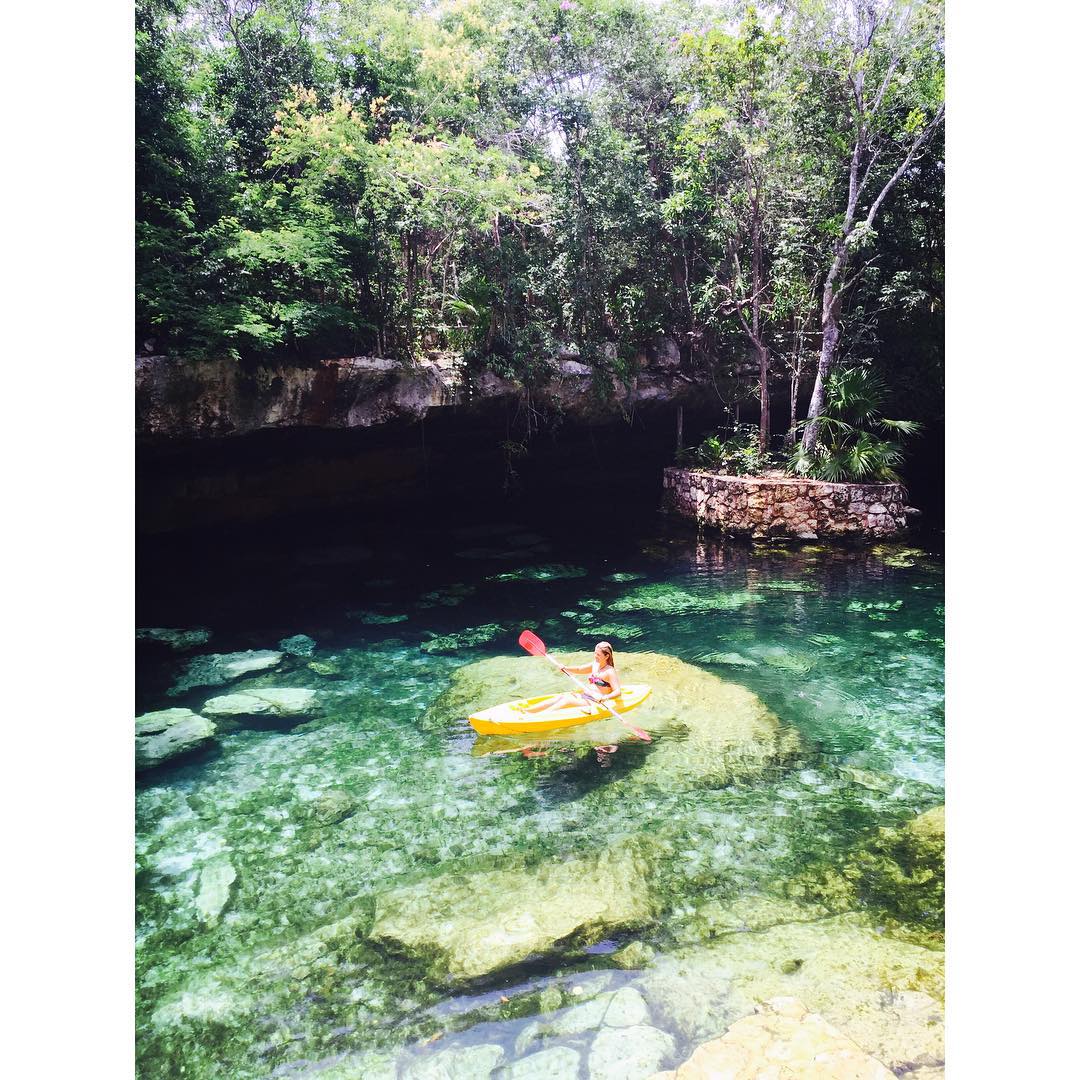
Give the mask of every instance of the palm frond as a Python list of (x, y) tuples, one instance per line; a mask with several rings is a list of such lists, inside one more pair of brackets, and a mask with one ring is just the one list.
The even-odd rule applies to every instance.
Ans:
[(891, 430), (894, 430), (904, 435), (913, 435), (917, 434), (921, 431), (923, 426), (921, 422), (909, 420), (892, 420), (883, 418), (879, 418), (878, 423), (882, 426)]

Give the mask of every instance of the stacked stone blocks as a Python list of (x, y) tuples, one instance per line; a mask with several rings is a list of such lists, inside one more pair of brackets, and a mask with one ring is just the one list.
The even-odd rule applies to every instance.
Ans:
[(899, 483), (835, 483), (784, 476), (746, 476), (724, 475), (706, 470), (671, 467), (664, 470), (663, 509), (728, 534), (757, 538), (795, 538), (811, 540), (822, 538), (888, 538), (906, 531), (909, 516), (918, 512), (906, 505), (906, 491)]

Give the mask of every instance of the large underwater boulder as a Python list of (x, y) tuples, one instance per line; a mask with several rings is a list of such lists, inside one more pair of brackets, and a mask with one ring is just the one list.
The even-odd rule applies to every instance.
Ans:
[(212, 721), (185, 708), (174, 708), (145, 714), (135, 719), (135, 763), (137, 771), (152, 767), (202, 746), (215, 736), (216, 728)]
[(638, 984), (653, 1013), (666, 1029), (694, 1042), (716, 1038), (738, 1019), (751, 1013), (759, 1002), (777, 996), (794, 996), (853, 1038), (863, 1049), (892, 1069), (937, 1065), (944, 1059), (944, 952), (897, 939), (881, 932), (873, 919), (861, 912), (816, 919), (814, 909), (805, 910), (806, 921), (798, 921), (797, 910), (769, 909), (789, 920), (749, 934), (735, 930), (710, 943), (686, 947), (657, 958)]
[(633, 844), (625, 843), (593, 855), (527, 867), (486, 870), (465, 874), (445, 874), (378, 895), (370, 940), (430, 962), (432, 976), (451, 984), (479, 979), (533, 957), (593, 943), (612, 934), (646, 925), (656, 917), (657, 905), (649, 883), (649, 864)]
[(892, 1080), (894, 1074), (881, 1063), (869, 1055), (850, 1038), (795, 998), (777, 997), (760, 1005), (755, 1013), (736, 1022), (722, 1037), (701, 1045), (687, 1061), (672, 1073), (660, 1074), (673, 1080), (705, 1080), (722, 1077), (726, 1080), (754, 1080), (763, 1076), (798, 1077), (802, 1080)]
[[(744, 687), (674, 657), (658, 653), (619, 652), (616, 660), (624, 683), (648, 683), (654, 689), (650, 698), (626, 719), (657, 737), (641, 767), (628, 773), (619, 783), (646, 783), (664, 787), (683, 787), (698, 784), (718, 785), (753, 778), (796, 757), (804, 749), (797, 731), (783, 724), (759, 698)], [(422, 721), (432, 730), (462, 724), (470, 713), (503, 701), (569, 689), (569, 680), (533, 657), (498, 657), (467, 665), (454, 672), (450, 685), (431, 706)], [(560, 732), (553, 737), (598, 744), (620, 742), (628, 737), (627, 728), (613, 718)], [(589, 661), (592, 653), (559, 652), (560, 659), (574, 667)]]

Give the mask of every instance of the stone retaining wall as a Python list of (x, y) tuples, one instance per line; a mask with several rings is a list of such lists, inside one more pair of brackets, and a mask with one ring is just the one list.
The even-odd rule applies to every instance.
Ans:
[(909, 517), (919, 512), (906, 504), (906, 493), (901, 484), (834, 483), (781, 476), (731, 476), (702, 470), (671, 467), (664, 470), (663, 509), (728, 533), (753, 537), (794, 537), (804, 539), (831, 538), (890, 537), (905, 531)]

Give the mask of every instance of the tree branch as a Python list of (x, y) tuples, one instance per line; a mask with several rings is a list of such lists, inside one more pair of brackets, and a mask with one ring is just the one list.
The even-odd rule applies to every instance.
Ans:
[(923, 130), (913, 144), (906, 157), (883, 188), (872, 205), (865, 219), (866, 225), (870, 227), (875, 216), (883, 201), (893, 187), (905, 173), (930, 136), (943, 119), (945, 111), (945, 103), (942, 102), (932, 120)]

